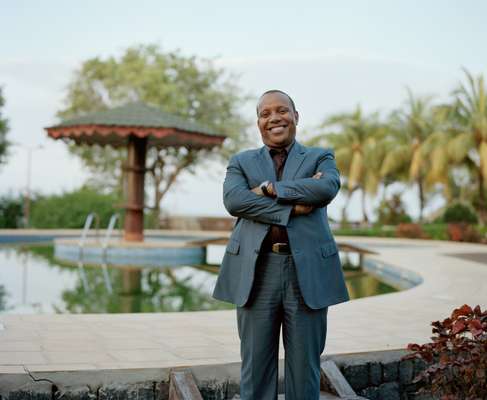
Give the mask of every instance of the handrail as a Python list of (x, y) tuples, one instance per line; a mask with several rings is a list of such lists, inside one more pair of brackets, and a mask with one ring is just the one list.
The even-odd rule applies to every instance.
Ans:
[[(108, 226), (106, 230), (104, 239), (102, 244), (103, 252), (105, 253), (109, 243), (111, 236), (116, 224), (119, 223), (120, 219), (120, 215), (119, 213), (115, 213), (110, 218)], [(119, 228), (120, 230), (120, 225)]]
[(99, 239), (99, 231), (100, 219), (97, 213), (95, 212), (91, 212), (86, 218), (82, 233), (78, 244), (79, 246), (79, 260), (83, 260), (83, 253), (84, 247), (88, 232), (90, 229), (94, 219), (95, 220), (96, 238), (97, 242)]
[(99, 231), (100, 219), (97, 213), (95, 212), (91, 212), (88, 216), (87, 215), (79, 243), (79, 247), (83, 247), (89, 230), (90, 230), (93, 220), (95, 219), (96, 238), (98, 239), (99, 237)]

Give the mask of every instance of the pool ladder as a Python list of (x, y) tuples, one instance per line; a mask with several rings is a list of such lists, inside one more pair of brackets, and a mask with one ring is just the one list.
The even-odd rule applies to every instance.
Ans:
[[(95, 239), (99, 243), (99, 232), (100, 218), (96, 212), (91, 212), (86, 218), (83, 230), (79, 242), (79, 248), (78, 267), (85, 292), (90, 290), (84, 267), (84, 249), (89, 230), (90, 230), (94, 220), (96, 232)], [(110, 239), (115, 228), (120, 219), (120, 215), (116, 213), (111, 216), (111, 217), (102, 242), (102, 269), (106, 288), (110, 294), (113, 292), (111, 281), (108, 272), (107, 252)], [(120, 225), (118, 226), (120, 231)]]

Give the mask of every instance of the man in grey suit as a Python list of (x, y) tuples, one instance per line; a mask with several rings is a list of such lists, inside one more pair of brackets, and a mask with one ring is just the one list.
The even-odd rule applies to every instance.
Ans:
[(328, 306), (349, 300), (337, 248), (328, 224), (326, 207), (338, 193), (340, 180), (332, 150), (307, 147), (294, 140), (299, 116), (292, 99), (283, 91), (273, 90), (265, 93), (260, 97), (257, 107), (257, 122), (264, 146), (259, 149), (240, 152), (230, 159), (224, 183), (224, 204), (229, 213), (238, 218), (228, 242), (213, 296), (218, 299), (236, 304), (242, 358), (240, 396), (244, 400), (277, 400), (279, 338), (281, 326), (285, 351), (285, 400), (315, 400), (319, 399), (320, 356), (325, 348)]

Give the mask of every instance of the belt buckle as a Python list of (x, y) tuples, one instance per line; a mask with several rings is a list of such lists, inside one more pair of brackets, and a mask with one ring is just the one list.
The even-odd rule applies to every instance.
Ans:
[[(272, 252), (279, 254), (284, 253), (288, 253), (288, 244), (286, 243), (276, 243), (272, 244)], [(281, 250), (282, 249), (284, 250)]]

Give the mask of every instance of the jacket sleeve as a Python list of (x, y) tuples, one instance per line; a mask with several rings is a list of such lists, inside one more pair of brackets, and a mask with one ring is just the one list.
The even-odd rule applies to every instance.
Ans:
[(223, 198), (224, 206), (231, 215), (264, 223), (286, 226), (289, 220), (292, 209), (292, 205), (288, 204), (280, 204), (274, 199), (256, 194), (251, 191), (245, 175), (238, 160), (238, 156), (236, 155), (230, 159), (223, 186)]
[(329, 204), (337, 194), (340, 188), (340, 179), (339, 172), (337, 168), (333, 151), (330, 148), (322, 151), (318, 159), (317, 166), (315, 173), (321, 172), (322, 176), (318, 179), (310, 178), (305, 178), (293, 180), (280, 181), (274, 182), (274, 188), (277, 196), (276, 201), (281, 204), (298, 203), (311, 205), (317, 207), (323, 207)]

